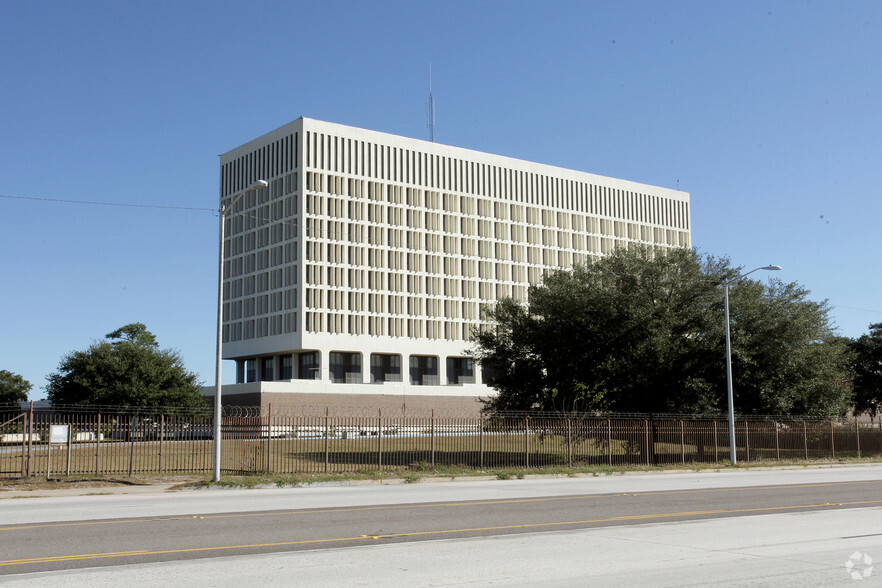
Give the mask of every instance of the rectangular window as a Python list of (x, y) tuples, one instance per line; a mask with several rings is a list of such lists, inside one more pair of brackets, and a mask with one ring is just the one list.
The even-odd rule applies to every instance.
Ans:
[(245, 366), (244, 361), (236, 361), (236, 383), (241, 384), (245, 382)]
[(361, 354), (355, 353), (331, 352), (329, 356), (330, 361), (329, 365), (331, 381), (335, 383), (362, 383), (361, 368)]
[(317, 352), (304, 352), (298, 354), (298, 379), (315, 380), (319, 379), (320, 375), (320, 370), (318, 354)]
[(457, 385), (468, 383), (475, 383), (474, 360), (466, 357), (447, 357), (447, 376), (448, 384)]
[(439, 385), (438, 366), (438, 358), (435, 356), (411, 356), (409, 368), (410, 374), (410, 383), (413, 385)]
[(272, 381), (274, 378), (274, 357), (265, 357), (261, 359), (261, 372), (260, 376), (262, 381)]
[(291, 355), (284, 355), (279, 357), (280, 367), (279, 380), (289, 380), (293, 379), (293, 363)]
[(370, 379), (371, 383), (380, 383), (388, 381), (397, 382), (402, 381), (401, 366), (401, 356), (388, 354), (371, 354), (371, 366)]

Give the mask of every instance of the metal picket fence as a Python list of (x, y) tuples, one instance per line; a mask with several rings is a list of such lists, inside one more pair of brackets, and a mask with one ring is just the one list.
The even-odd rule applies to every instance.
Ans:
[[(448, 467), (525, 469), (529, 468), (722, 463), (730, 457), (728, 426), (725, 416), (556, 414), (523, 413), (478, 417), (431, 412), (418, 415), (379, 411), (308, 408), (285, 412), (264, 408), (226, 408), (222, 423), (222, 472), (233, 473), (312, 474), (398, 469), (425, 470)], [(212, 468), (212, 416), (209, 411), (141, 410), (100, 407), (29, 406), (25, 411), (20, 407), (0, 407), (0, 477), (209, 473)], [(754, 417), (737, 419), (735, 433), (739, 462), (882, 456), (882, 427), (879, 422)]]

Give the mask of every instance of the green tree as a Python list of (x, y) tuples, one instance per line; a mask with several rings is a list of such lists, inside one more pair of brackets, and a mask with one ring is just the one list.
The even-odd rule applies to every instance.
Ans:
[(57, 372), (49, 375), (47, 388), (48, 398), (53, 404), (95, 404), (136, 407), (169, 406), (192, 408), (201, 406), (205, 403), (200, 393), (196, 375), (186, 370), (178, 353), (172, 350), (161, 350), (153, 334), (142, 323), (134, 323), (122, 327), (106, 335), (107, 340), (95, 343), (85, 351), (75, 351), (63, 357)]
[[(726, 408), (725, 329), (721, 282), (739, 274), (727, 261), (703, 256), (687, 249), (659, 250), (635, 248), (616, 252), (587, 265), (549, 274), (541, 285), (530, 287), (526, 305), (508, 299), (499, 302), (488, 314), (493, 326), (475, 334), (475, 357), (489, 373), (497, 394), (487, 402), (490, 410), (542, 410), (573, 411), (607, 409), (625, 412), (720, 412)], [(845, 369), (847, 353), (845, 341), (834, 336), (828, 320), (826, 304), (807, 301), (808, 292), (795, 284), (772, 283), (768, 286), (745, 278), (730, 285), (730, 307), (736, 411), (751, 414), (837, 414), (847, 410), (851, 394)]]
[(27, 400), (29, 391), (32, 389), (32, 384), (19, 375), (6, 370), (0, 370), (0, 404), (23, 402)]
[(854, 375), (855, 407), (855, 412), (859, 413), (866, 412), (872, 417), (876, 416), (882, 406), (882, 322), (869, 325), (870, 332), (851, 342), (851, 348), (854, 353), (852, 366)]

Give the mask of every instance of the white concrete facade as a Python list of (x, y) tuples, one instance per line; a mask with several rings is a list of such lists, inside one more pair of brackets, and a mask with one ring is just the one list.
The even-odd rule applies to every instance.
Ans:
[(310, 119), (301, 118), (220, 156), (220, 199), (226, 205), (257, 178), (269, 182), (269, 189), (249, 191), (227, 215), (224, 272), (224, 358), (237, 360), (237, 386), (226, 387), (224, 393), (393, 394), (472, 397), (490, 395), (478, 367), (468, 359), (470, 333), (481, 326), (481, 309), (506, 296), (525, 301), (529, 284), (540, 283), (543, 273), (585, 262), (625, 245), (640, 244), (668, 247), (691, 247), (690, 201), (687, 193)]

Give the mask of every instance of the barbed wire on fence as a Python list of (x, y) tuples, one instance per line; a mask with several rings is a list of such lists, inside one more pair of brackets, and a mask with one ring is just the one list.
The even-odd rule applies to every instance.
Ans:
[[(610, 419), (625, 420), (706, 421), (728, 421), (728, 415), (721, 413), (701, 413), (697, 414), (681, 413), (652, 413), (630, 412), (580, 412), (536, 411), (495, 411), (485, 413), (485, 417), (555, 419)], [(831, 422), (841, 422), (853, 421), (855, 417), (844, 416), (840, 417), (801, 415), (750, 415), (736, 414), (735, 419), (740, 422), (746, 421), (755, 422)]]
[[(326, 416), (337, 417), (374, 418), (479, 418), (479, 412), (459, 409), (433, 408), (383, 407), (306, 405), (265, 405), (261, 407), (237, 407), (241, 412), (245, 413), (244, 409), (250, 409), (249, 416), (274, 417), (322, 417)], [(234, 408), (225, 406), (225, 411)]]
[[(306, 417), (341, 417), (364, 418), (376, 417), (389, 418), (523, 418), (556, 420), (565, 419), (589, 420), (596, 419), (670, 421), (727, 421), (728, 415), (720, 413), (693, 414), (673, 413), (604, 412), (513, 411), (469, 411), (460, 409), (430, 408), (343, 406), (313, 405), (281, 405), (265, 404), (260, 406), (226, 405), (222, 407), (222, 416), (233, 418)], [(0, 404), (0, 413), (7, 414), (32, 410), (43, 413), (50, 412), (62, 414), (113, 414), (123, 416), (175, 416), (212, 417), (214, 408), (209, 405), (194, 407), (166, 406), (136, 406), (69, 404), (53, 404), (47, 401), (29, 402)], [(834, 417), (810, 415), (753, 415), (739, 414), (735, 417), (738, 422), (825, 422), (849, 423), (856, 420), (871, 423), (876, 421), (862, 415), (851, 415)]]
[(0, 412), (6, 413), (15, 411), (28, 412), (33, 408), (34, 412), (45, 413), (50, 412), (68, 414), (99, 414), (134, 415), (156, 415), (163, 414), (171, 416), (187, 415), (200, 416), (209, 416), (213, 413), (211, 407), (153, 406), (96, 405), (80, 404), (53, 404), (47, 401), (34, 401), (33, 403), (29, 402), (0, 404)]

